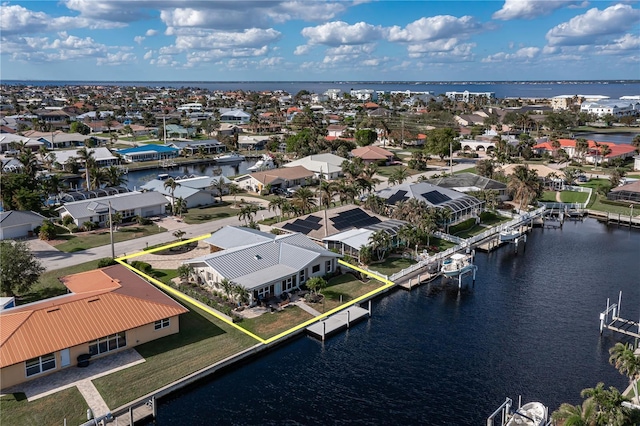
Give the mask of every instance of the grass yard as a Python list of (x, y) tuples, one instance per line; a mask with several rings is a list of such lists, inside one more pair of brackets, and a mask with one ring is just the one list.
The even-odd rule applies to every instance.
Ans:
[[(588, 206), (589, 209), (612, 213), (615, 214), (630, 215), (631, 211), (628, 203), (624, 203), (620, 205), (610, 204), (606, 204), (601, 201), (604, 200), (608, 200), (600, 194), (596, 194), (591, 198), (595, 200)], [(634, 216), (636, 216), (639, 209), (634, 209)]]
[(556, 197), (556, 191), (553, 191), (545, 190), (539, 200), (539, 201), (544, 202), (557, 202)]
[(145, 358), (146, 362), (131, 367), (94, 380), (92, 381), (109, 407), (113, 409), (173, 382), (185, 376), (239, 352), (257, 343), (254, 339), (219, 320), (184, 302), (180, 302), (191, 310), (180, 317), (180, 332), (136, 347), (137, 351)]
[(470, 173), (477, 174), (477, 170), (476, 167), (473, 167), (469, 168), (457, 171), (454, 171), (454, 176), (455, 174)]
[(310, 304), (315, 309), (321, 312), (325, 312), (335, 308), (354, 299), (370, 292), (384, 285), (383, 283), (374, 279), (370, 279), (366, 282), (362, 282), (350, 273), (348, 273), (332, 278), (329, 282), (327, 287), (321, 292), (325, 297), (324, 303)]
[[(57, 240), (51, 241), (52, 245), (57, 249), (64, 252), (71, 253), (110, 244), (110, 233), (108, 229), (101, 229), (96, 231), (61, 235), (57, 236)], [(120, 242), (160, 233), (167, 230), (154, 224), (151, 225), (129, 225), (120, 227), (114, 234), (114, 242)]]
[(88, 407), (84, 399), (76, 387), (73, 387), (28, 403), (24, 393), (10, 394), (0, 397), (0, 424), (18, 426), (29, 426), (33, 425), (48, 426), (59, 426), (63, 424), (65, 419), (69, 425), (77, 425), (86, 422), (86, 411)]
[(185, 214), (183, 219), (186, 224), (198, 224), (229, 217), (237, 216), (240, 212), (240, 208), (232, 208), (232, 203), (222, 202), (210, 207), (194, 208), (189, 209), (187, 213)]
[(254, 318), (248, 319), (244, 319), (237, 325), (254, 334), (266, 339), (277, 335), (301, 323), (313, 318), (313, 316), (294, 305), (290, 305), (278, 312), (266, 313)]
[(585, 192), (569, 191), (562, 191), (560, 194), (563, 203), (583, 203), (587, 201), (589, 194)]
[[(398, 257), (390, 257), (379, 263), (373, 263), (369, 265), (369, 269), (374, 270), (384, 275), (391, 275), (411, 265), (417, 263), (410, 259)], [(383, 285), (378, 281), (377, 280), (378, 286)]]
[(394, 166), (387, 166), (379, 167), (377, 173), (377, 174), (387, 178), (392, 175), (395, 171), (395, 170), (403, 168), (407, 169), (407, 172), (409, 176), (411, 176), (422, 172), (414, 169), (407, 168), (406, 166), (396, 165), (392, 165)]

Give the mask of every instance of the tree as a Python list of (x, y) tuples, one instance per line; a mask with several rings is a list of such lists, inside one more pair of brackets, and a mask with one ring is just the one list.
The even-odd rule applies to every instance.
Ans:
[(376, 254), (378, 260), (383, 260), (387, 252), (391, 246), (391, 237), (386, 231), (382, 230), (378, 230), (369, 237), (369, 241), (372, 247)]
[(182, 197), (177, 197), (179, 198), (175, 199), (174, 206), (173, 206), (175, 213), (176, 216), (181, 217), (183, 213), (187, 211), (187, 204), (186, 200)]
[(238, 284), (235, 284), (232, 289), (232, 293), (234, 297), (238, 303), (238, 305), (240, 305), (248, 303), (250, 298), (250, 292), (244, 287)]
[(367, 129), (360, 129), (355, 132), (355, 137), (356, 143), (360, 146), (365, 146), (372, 145), (377, 139), (377, 134), (375, 130)]
[(41, 240), (43, 240), (47, 241), (55, 239), (56, 235), (56, 228), (54, 224), (49, 220), (45, 220), (40, 227), (40, 230), (38, 235)]
[(238, 220), (243, 220), (245, 221), (245, 225), (249, 226), (249, 222), (252, 222), (255, 215), (258, 211), (258, 207), (252, 204), (248, 204), (241, 207), (240, 212), (238, 216)]
[(624, 344), (619, 342), (609, 349), (610, 356), (609, 361), (620, 373), (628, 377), (633, 387), (634, 395), (638, 396), (638, 387), (636, 378), (640, 373), (640, 358), (635, 353), (633, 346), (629, 344)]
[(70, 124), (70, 132), (74, 133), (78, 133), (82, 135), (88, 135), (91, 131), (90, 127), (83, 123), (78, 121), (75, 121)]
[(494, 172), (494, 164), (492, 160), (488, 159), (483, 159), (485, 160), (480, 160), (476, 162), (476, 171), (478, 175), (489, 178), (493, 178)]
[(77, 150), (78, 158), (83, 162), (85, 167), (86, 189), (89, 190), (91, 189), (90, 175), (90, 171), (95, 165), (95, 159), (93, 150), (89, 149), (85, 146)]
[(193, 271), (193, 267), (191, 265), (187, 264), (181, 264), (177, 269), (178, 276), (180, 277), (183, 282), (184, 282), (188, 281)]
[(127, 179), (124, 174), (122, 170), (116, 166), (113, 165), (105, 169), (101, 169), (103, 170), (103, 176), (105, 181), (108, 186), (115, 187), (124, 185), (127, 183)]
[(305, 284), (307, 288), (315, 294), (317, 294), (327, 287), (327, 283), (325, 279), (321, 277), (312, 277), (307, 280)]
[(409, 176), (408, 169), (405, 167), (401, 167), (393, 170), (388, 179), (388, 181), (389, 185), (402, 184)]
[(636, 152), (636, 153), (640, 154), (640, 135), (636, 135), (633, 139), (631, 143), (631, 145), (635, 148)]
[(175, 216), (174, 206), (175, 202), (174, 194), (177, 187), (181, 186), (177, 181), (172, 178), (167, 178), (169, 179), (165, 180), (163, 186), (165, 190), (169, 187), (171, 198), (171, 202), (172, 212)]
[(224, 178), (220, 175), (217, 179), (212, 182), (211, 188), (216, 190), (219, 199), (221, 203), (224, 200), (222, 198), (225, 191), (229, 191), (229, 184), (225, 183)]
[(522, 209), (522, 205), (528, 205), (542, 193), (542, 186), (538, 178), (537, 171), (534, 169), (529, 169), (527, 166), (519, 165), (514, 168), (514, 172), (508, 181), (507, 188), (516, 203), (519, 203), (519, 209)]
[(0, 241), (0, 277), (0, 289), (4, 297), (11, 297), (17, 294), (26, 292), (37, 282), (40, 276), (45, 270), (39, 261), (34, 257), (26, 243), (22, 242)]
[(296, 207), (304, 214), (309, 211), (315, 206), (314, 194), (309, 188), (303, 187), (296, 190), (292, 198), (293, 205)]
[(461, 146), (460, 142), (456, 140), (457, 134), (455, 130), (451, 128), (440, 128), (432, 130), (427, 133), (427, 140), (425, 148), (428, 153), (439, 156), (441, 160), (446, 156), (450, 155), (450, 152), (459, 150)]
[(232, 281), (226, 278), (223, 278), (220, 282), (220, 286), (221, 286), (226, 296), (226, 297), (230, 299), (233, 291), (233, 289), (236, 284)]
[(600, 382), (593, 388), (586, 388), (581, 391), (581, 396), (584, 398), (592, 399), (595, 405), (595, 421), (597, 425), (610, 426), (624, 426), (634, 424), (638, 422), (631, 420), (633, 415), (629, 409), (622, 406), (623, 402), (629, 401), (629, 399), (620, 393), (618, 389), (612, 386), (607, 389), (604, 388), (604, 384)]
[(552, 413), (552, 419), (556, 421), (563, 421), (565, 426), (589, 426), (594, 425), (596, 414), (596, 407), (593, 399), (589, 398), (584, 401), (581, 405), (572, 405), (568, 403), (562, 403), (559, 409)]
[(334, 183), (328, 181), (322, 180), (317, 190), (319, 197), (321, 205), (328, 209), (333, 201), (333, 198), (336, 193), (336, 189)]

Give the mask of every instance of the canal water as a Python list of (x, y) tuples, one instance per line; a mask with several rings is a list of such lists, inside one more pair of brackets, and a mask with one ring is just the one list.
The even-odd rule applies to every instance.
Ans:
[(476, 283), (458, 291), (456, 284), (437, 281), (410, 291), (397, 290), (373, 302), (372, 317), (323, 343), (310, 337), (301, 337), (231, 371), (161, 401), (157, 421), (159, 425), (230, 424), (270, 425), (379, 424), (480, 425), (508, 397), (541, 401), (554, 410), (563, 402), (581, 403), (580, 391), (601, 381), (623, 391), (628, 381), (608, 364), (608, 351), (620, 338), (607, 332), (600, 337), (598, 319), (608, 297), (617, 298), (618, 292), (623, 290), (622, 317), (637, 320), (640, 313), (640, 232), (601, 224), (591, 218), (581, 222), (567, 222), (562, 230), (534, 229), (528, 238), (525, 251), (515, 254), (508, 246), (475, 257), (479, 268)]

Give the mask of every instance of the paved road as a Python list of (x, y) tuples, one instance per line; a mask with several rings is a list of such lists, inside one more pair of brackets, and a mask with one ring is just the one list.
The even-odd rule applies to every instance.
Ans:
[[(164, 218), (160, 225), (169, 231), (137, 239), (114, 243), (115, 256), (118, 257), (140, 251), (149, 246), (170, 242), (176, 240), (172, 234), (174, 230), (179, 229), (187, 233), (183, 238), (187, 239), (214, 232), (222, 227), (231, 225), (236, 226), (245, 224), (236, 217), (225, 218), (201, 224), (188, 225), (182, 222), (178, 222), (172, 217)], [(34, 255), (39, 259), (46, 270), (54, 270), (104, 258), (111, 257), (111, 246), (107, 245), (72, 253), (61, 252), (45, 242), (36, 239), (27, 241)], [(449, 167), (438, 167), (410, 177), (408, 182), (416, 182), (420, 175), (430, 176), (449, 171)], [(452, 170), (457, 171), (473, 167), (476, 160), (460, 158)], [(256, 221), (275, 216), (276, 212), (265, 209), (258, 212)], [(387, 187), (386, 178), (382, 178), (382, 182), (376, 186), (376, 191)], [(264, 200), (255, 198), (252, 200), (260, 200), (262, 206), (266, 207)], [(222, 197), (229, 202), (234, 197)], [(252, 198), (244, 196), (246, 201)]]

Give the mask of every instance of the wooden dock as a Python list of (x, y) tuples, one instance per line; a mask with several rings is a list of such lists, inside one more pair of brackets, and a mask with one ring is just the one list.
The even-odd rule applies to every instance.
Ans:
[[(605, 212), (593, 210), (588, 210), (589, 217), (595, 218), (599, 221), (604, 222), (608, 224), (615, 224), (619, 226), (625, 226), (629, 227), (640, 228), (640, 218), (636, 215), (633, 216), (629, 215), (624, 215), (619, 213), (615, 213)], [(640, 211), (640, 207), (638, 207), (638, 211)]]
[(349, 328), (353, 323), (370, 316), (370, 300), (369, 302), (369, 310), (354, 305), (350, 307), (313, 324), (306, 329), (309, 334), (324, 341), (326, 337), (346, 328)]
[(618, 303), (610, 303), (610, 299), (607, 299), (607, 306), (605, 310), (600, 313), (600, 335), (606, 329), (634, 338), (640, 338), (640, 323), (622, 318), (620, 316), (622, 292), (619, 293)]

